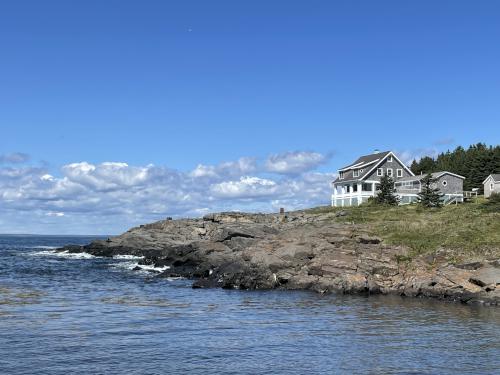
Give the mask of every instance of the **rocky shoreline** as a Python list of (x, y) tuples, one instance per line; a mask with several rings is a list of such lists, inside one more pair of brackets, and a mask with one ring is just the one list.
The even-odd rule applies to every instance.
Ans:
[(315, 214), (299, 211), (284, 215), (270, 214), (220, 213), (197, 219), (166, 220), (133, 228), (121, 235), (105, 240), (95, 241), (85, 246), (66, 246), (59, 251), (84, 252), (97, 256), (133, 255), (145, 257), (140, 264), (169, 268), (161, 273), (159, 277), (185, 277), (194, 280), (193, 288), (218, 287), (236, 289), (268, 289), (311, 290), (322, 293), (391, 294), (413, 297), (427, 297), (471, 303), (500, 306), (500, 259), (487, 259), (461, 264), (450, 264), (436, 255), (419, 257), (410, 261), (405, 261), (408, 250), (400, 246), (387, 245), (380, 238), (373, 236), (367, 226), (335, 222), (335, 216), (349, 214), (343, 211), (325, 214)]

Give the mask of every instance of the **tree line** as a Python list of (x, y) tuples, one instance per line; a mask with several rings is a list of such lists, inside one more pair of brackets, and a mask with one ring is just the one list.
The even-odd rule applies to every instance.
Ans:
[(462, 146), (458, 146), (454, 151), (449, 151), (441, 153), (435, 158), (427, 156), (422, 158), (418, 161), (414, 160), (411, 165), (410, 169), (417, 175), (441, 171), (448, 171), (465, 177), (464, 186), (464, 190), (470, 190), (474, 188), (480, 188), (480, 192), (484, 191), (482, 183), (491, 173), (500, 173), (500, 145), (494, 146), (488, 146), (484, 143), (480, 143), (472, 145), (466, 150)]

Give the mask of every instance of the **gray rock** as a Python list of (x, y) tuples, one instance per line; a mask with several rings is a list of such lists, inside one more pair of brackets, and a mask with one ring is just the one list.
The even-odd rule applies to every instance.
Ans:
[[(193, 288), (220, 287), (234, 289), (308, 289), (323, 293), (332, 292), (369, 294), (377, 293), (436, 298), (472, 303), (500, 304), (499, 269), (495, 261), (464, 264), (456, 267), (449, 265), (439, 256), (418, 258), (410, 264), (404, 262), (398, 263), (397, 258), (407, 254), (405, 248), (381, 244), (381, 239), (371, 234), (368, 226), (336, 223), (332, 220), (333, 214), (316, 215), (299, 211), (287, 213), (287, 220), (283, 222), (278, 214), (249, 214), (234, 212), (207, 215), (202, 219), (165, 220), (134, 228), (107, 241), (95, 241), (85, 246), (68, 246), (62, 249), (74, 252), (85, 252), (100, 256), (127, 254), (144, 256), (141, 264), (158, 267), (169, 266), (159, 277), (182, 277), (194, 279)], [(348, 213), (340, 211), (334, 215), (342, 216)]]

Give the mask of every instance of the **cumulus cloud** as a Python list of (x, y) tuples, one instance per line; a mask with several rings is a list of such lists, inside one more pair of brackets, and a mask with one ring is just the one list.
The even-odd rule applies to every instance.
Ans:
[(329, 157), (323, 154), (312, 152), (306, 152), (303, 151), (299, 152), (288, 152), (269, 156), (265, 163), (266, 170), (273, 173), (284, 174), (298, 174), (313, 170), (327, 161)]
[(255, 177), (245, 176), (247, 177), (242, 177), (237, 181), (228, 181), (213, 185), (211, 189), (212, 193), (217, 197), (224, 198), (251, 198), (271, 196), (276, 193), (278, 187), (276, 183), (272, 180)]
[(19, 164), (27, 162), (30, 158), (30, 156), (29, 155), (24, 153), (16, 152), (17, 153), (12, 153), (8, 154), (0, 155), (0, 165), (1, 163), (10, 164)]
[(239, 176), (245, 174), (251, 173), (257, 170), (257, 163), (256, 158), (246, 157), (242, 157), (236, 161), (228, 162), (224, 162), (216, 166), (199, 164), (194, 170), (190, 172), (190, 177), (201, 178), (205, 177), (212, 178), (221, 178)]
[(155, 165), (135, 166), (120, 162), (89, 163), (84, 161), (67, 164), (61, 167), (59, 173), (38, 167), (12, 166), (0, 167), (0, 231), (4, 232), (97, 233), (116, 233), (125, 230), (131, 226), (162, 219), (168, 216), (181, 217), (202, 215), (208, 212), (227, 210), (274, 211), (278, 207), (289, 209), (303, 208), (320, 204), (328, 204), (332, 174), (321, 173), (310, 171), (326, 158), (320, 154), (297, 152), (271, 156), (261, 166), (256, 159), (247, 157), (214, 165), (198, 165), (194, 170), (185, 172)]

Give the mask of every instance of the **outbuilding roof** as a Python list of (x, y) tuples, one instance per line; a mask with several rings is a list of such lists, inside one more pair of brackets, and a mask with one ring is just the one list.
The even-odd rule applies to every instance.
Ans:
[[(446, 171), (438, 171), (440, 172), (435, 172), (431, 173), (432, 178), (437, 179), (446, 174), (448, 174), (457, 177), (461, 179), (466, 179), (463, 176)], [(398, 182), (405, 181), (419, 181), (426, 177), (427, 174), (420, 174), (422, 175), (417, 175), (408, 177), (400, 178), (396, 181)]]
[(492, 178), (494, 182), (500, 182), (500, 174), (490, 174), (483, 182), (483, 184), (485, 184), (487, 180), (491, 177)]

